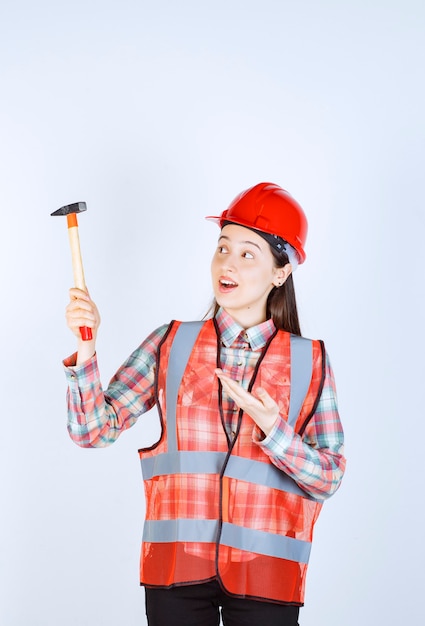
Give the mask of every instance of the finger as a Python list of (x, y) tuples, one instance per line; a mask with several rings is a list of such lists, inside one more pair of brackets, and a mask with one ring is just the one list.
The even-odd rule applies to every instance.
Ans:
[(265, 408), (274, 408), (276, 405), (276, 403), (271, 396), (267, 393), (265, 389), (261, 387), (260, 387), (254, 391), (257, 398), (261, 401)]
[(223, 389), (232, 399), (238, 406), (246, 411), (250, 411), (262, 409), (264, 405), (260, 399), (255, 397), (249, 392), (245, 390), (239, 382), (232, 379), (223, 373), (221, 369), (216, 369), (215, 371), (221, 382)]
[(96, 315), (96, 311), (91, 307), (87, 307), (83, 305), (78, 304), (76, 305), (69, 305), (66, 310), (66, 316), (69, 316), (71, 318), (82, 317), (95, 320), (97, 316)]
[(222, 382), (223, 389), (234, 401), (238, 406), (245, 409), (248, 407), (256, 406), (260, 407), (262, 406), (259, 400), (255, 398), (248, 392), (239, 384), (236, 381), (231, 380)]
[(238, 393), (239, 390), (242, 389), (239, 382), (235, 381), (221, 372), (216, 374), (219, 378), (222, 384), (223, 388), (227, 391), (231, 391), (234, 393)]
[(76, 299), (87, 301), (91, 301), (89, 294), (85, 291), (75, 287), (74, 287), (69, 290), (70, 299), (73, 300), (78, 300)]
[(84, 311), (89, 311), (93, 313), (94, 314), (95, 313), (95, 309), (92, 303), (87, 301), (84, 301), (79, 299), (75, 299), (70, 301), (66, 307), (66, 311), (73, 312), (81, 310)]
[(240, 385), (239, 381), (236, 381), (223, 372), (220, 368), (216, 368), (215, 371), (216, 374), (221, 381), (227, 384), (234, 385)]
[(75, 319), (81, 317), (96, 320), (98, 316), (96, 309), (91, 306), (90, 303), (85, 303), (81, 301), (71, 301), (66, 308), (66, 317), (70, 319)]

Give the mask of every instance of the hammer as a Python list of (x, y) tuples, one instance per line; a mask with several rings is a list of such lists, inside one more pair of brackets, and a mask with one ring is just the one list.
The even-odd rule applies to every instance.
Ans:
[[(66, 215), (68, 228), (69, 239), (71, 251), (74, 280), (74, 286), (86, 292), (86, 290), (79, 238), (77, 214), (87, 210), (86, 202), (78, 202), (63, 206), (51, 214), (51, 216)], [(90, 327), (80, 327), (81, 336), (84, 341), (92, 340), (92, 332)]]

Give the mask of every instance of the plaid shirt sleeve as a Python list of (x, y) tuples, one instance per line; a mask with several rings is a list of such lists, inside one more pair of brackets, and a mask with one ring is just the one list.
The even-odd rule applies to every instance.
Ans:
[(316, 498), (324, 500), (329, 497), (338, 489), (345, 470), (344, 443), (343, 431), (338, 412), (334, 377), (327, 354), (324, 386), (317, 408), (302, 437), (295, 433), (292, 427), (282, 418), (278, 419), (272, 430), (266, 438), (258, 427), (254, 427), (254, 440), (270, 458), (273, 464), (286, 473), (306, 492)]
[(112, 378), (106, 391), (102, 388), (96, 355), (81, 365), (75, 365), (76, 353), (63, 361), (68, 385), (67, 400), (68, 408), (68, 430), (73, 442), (82, 447), (104, 447), (114, 442), (123, 431), (131, 427), (140, 415), (150, 409), (155, 403), (154, 388), (157, 348), (168, 327), (164, 325), (153, 332), (129, 357)]

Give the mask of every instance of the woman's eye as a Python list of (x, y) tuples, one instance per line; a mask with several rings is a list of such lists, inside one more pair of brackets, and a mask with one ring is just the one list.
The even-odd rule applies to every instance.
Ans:
[(254, 259), (254, 255), (250, 252), (249, 251), (245, 251), (242, 256), (245, 258), (252, 259)]
[(223, 246), (219, 246), (218, 248), (218, 252), (221, 254), (223, 254), (227, 253), (227, 248)]

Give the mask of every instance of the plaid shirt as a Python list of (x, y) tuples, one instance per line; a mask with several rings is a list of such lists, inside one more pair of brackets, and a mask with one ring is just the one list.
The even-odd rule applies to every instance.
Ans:
[[(70, 435), (74, 442), (83, 447), (104, 447), (114, 442), (122, 432), (133, 425), (141, 415), (155, 405), (154, 388), (157, 348), (169, 325), (163, 325), (157, 329), (135, 350), (112, 378), (106, 391), (102, 389), (96, 356), (81, 365), (76, 366), (76, 354), (64, 360), (64, 365), (69, 387), (68, 392), (68, 427)], [(279, 418), (267, 438), (253, 422), (253, 439), (263, 450), (277, 467), (288, 474), (306, 491), (314, 497), (324, 499), (332, 495), (340, 484), (345, 468), (345, 459), (343, 455), (343, 432), (338, 413), (334, 379), (328, 357), (326, 357), (326, 372), (323, 390), (315, 413), (301, 438), (283, 418)], [(247, 388), (262, 349), (275, 331), (274, 323), (271, 319), (249, 329), (243, 329), (221, 308), (216, 316), (221, 340), (220, 360), (223, 370)], [(229, 397), (223, 396), (223, 408), (227, 430), (230, 436), (235, 432), (238, 413), (234, 403)]]

